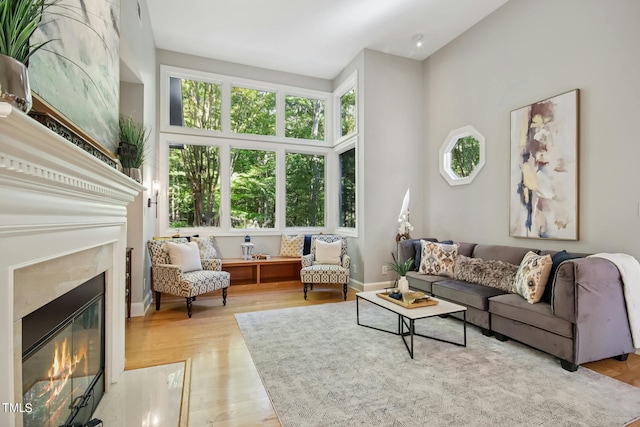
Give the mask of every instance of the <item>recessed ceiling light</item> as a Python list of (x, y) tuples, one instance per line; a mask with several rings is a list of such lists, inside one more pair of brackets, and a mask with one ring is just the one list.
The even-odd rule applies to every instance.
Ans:
[(422, 34), (418, 34), (413, 37), (413, 41), (416, 47), (421, 48), (423, 45), (423, 36)]

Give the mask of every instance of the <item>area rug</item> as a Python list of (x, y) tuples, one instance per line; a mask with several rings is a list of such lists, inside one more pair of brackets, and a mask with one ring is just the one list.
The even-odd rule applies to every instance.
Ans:
[[(623, 426), (640, 417), (640, 389), (580, 367), (576, 372), (570, 373), (562, 369), (557, 359), (513, 341), (503, 342), (483, 336), (474, 325), (467, 328), (467, 348), (419, 337), (415, 337), (415, 360), (411, 359), (400, 337), (356, 325), (356, 302), (350, 302), (237, 314), (236, 318), (254, 362), (283, 426), (598, 426)], [(452, 340), (462, 340), (462, 322), (456, 319), (439, 317), (415, 322), (417, 332)], [(391, 330), (397, 327), (397, 316), (366, 301), (360, 301), (360, 322)]]

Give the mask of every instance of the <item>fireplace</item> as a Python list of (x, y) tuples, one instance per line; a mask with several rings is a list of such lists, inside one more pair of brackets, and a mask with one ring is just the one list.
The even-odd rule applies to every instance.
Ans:
[(28, 427), (51, 427), (83, 425), (89, 420), (104, 392), (104, 329), (104, 295), (105, 283), (104, 274), (101, 274), (28, 315), (22, 320), (23, 358), (22, 364), (23, 398), (23, 426)]
[[(20, 427), (27, 425), (64, 425), (74, 411), (80, 416), (98, 401), (103, 390), (108, 394), (112, 384), (118, 381), (124, 369), (125, 318), (125, 259), (127, 243), (127, 206), (144, 188), (139, 184), (59, 136), (7, 104), (0, 102), (0, 246), (3, 250), (0, 259), (0, 384), (0, 427)], [(29, 395), (34, 387), (45, 388), (64, 384), (57, 373), (48, 374), (54, 363), (57, 342), (58, 354), (71, 352), (69, 358), (79, 357), (63, 387), (71, 391), (71, 396), (58, 396), (65, 402), (56, 406), (64, 409), (69, 401), (81, 407), (50, 421), (52, 414), (33, 419), (41, 411), (55, 413), (55, 409), (44, 410), (45, 403)], [(103, 297), (94, 295), (59, 319), (33, 333), (29, 325), (30, 316), (60, 297), (73, 291), (96, 276), (101, 276)], [(87, 352), (73, 349), (73, 344), (84, 337), (89, 341)], [(94, 383), (93, 392), (76, 391), (76, 386)], [(96, 331), (104, 332), (104, 337), (91, 341)], [(84, 314), (75, 311), (86, 305), (90, 310)], [(48, 360), (44, 366), (40, 363), (43, 358)], [(96, 354), (95, 347), (102, 347)]]

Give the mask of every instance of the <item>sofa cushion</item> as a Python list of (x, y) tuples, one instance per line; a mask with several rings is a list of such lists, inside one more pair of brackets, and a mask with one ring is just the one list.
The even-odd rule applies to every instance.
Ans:
[(462, 255), (468, 257), (472, 257), (473, 255), (473, 251), (475, 247), (478, 244), (474, 243), (462, 242), (457, 242), (459, 246), (458, 249), (458, 255)]
[(511, 246), (478, 244), (474, 247), (473, 254), (473, 258), (480, 258), (484, 260), (498, 260), (510, 263), (510, 264), (519, 265), (527, 252), (531, 251), (538, 253), (538, 249), (524, 248)]
[(489, 311), (494, 314), (545, 330), (571, 339), (573, 335), (573, 327), (572, 323), (553, 315), (550, 304), (542, 302), (535, 304), (530, 304), (518, 295), (509, 294), (496, 296), (489, 299)]
[(544, 292), (552, 265), (551, 256), (547, 255), (542, 256), (530, 251), (524, 257), (518, 269), (513, 285), (513, 292), (518, 294), (525, 298), (529, 303), (533, 304), (539, 302)]
[(453, 277), (454, 273), (454, 265), (457, 254), (458, 244), (443, 244), (430, 242), (425, 240), (421, 240), (422, 250), (420, 266), (419, 272), (423, 274), (440, 275), (442, 276)]
[(431, 294), (432, 292), (432, 283), (448, 279), (442, 276), (421, 274), (417, 272), (411, 271), (406, 275), (410, 287)]
[(506, 292), (510, 292), (517, 272), (519, 267), (517, 265), (495, 260), (489, 260), (485, 261), (481, 259), (468, 257), (459, 254), (455, 262), (455, 278), (459, 280), (475, 283), (499, 289)]
[(473, 283), (457, 280), (444, 280), (432, 283), (432, 292), (434, 296), (439, 297), (464, 305), (474, 307), (478, 309), (487, 311), (489, 306), (488, 299), (495, 296), (504, 294), (505, 292), (498, 289), (485, 286)]

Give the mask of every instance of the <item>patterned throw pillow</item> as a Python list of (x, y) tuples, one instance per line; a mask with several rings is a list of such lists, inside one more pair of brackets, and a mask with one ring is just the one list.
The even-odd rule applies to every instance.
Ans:
[(454, 266), (459, 244), (444, 244), (429, 242), (421, 239), (421, 259), (419, 273), (422, 274), (437, 275), (450, 277), (454, 277)]
[(200, 259), (198, 245), (192, 242), (179, 244), (167, 241), (166, 246), (169, 256), (171, 265), (179, 265), (183, 273), (202, 270), (202, 267)]
[(280, 256), (287, 257), (298, 257), (302, 256), (303, 249), (304, 245), (304, 235), (300, 234), (294, 237), (290, 237), (284, 234), (283, 234), (281, 239), (281, 243)]
[(495, 260), (483, 260), (479, 258), (472, 258), (458, 254), (455, 263), (455, 278), (461, 280), (499, 289), (507, 292), (511, 292), (515, 276), (519, 268), (518, 266), (503, 261)]
[(513, 285), (512, 291), (522, 296), (531, 304), (539, 302), (544, 292), (552, 266), (552, 260), (550, 255), (539, 256), (530, 250), (524, 257), (518, 269)]
[(191, 241), (196, 243), (199, 249), (201, 259), (218, 259), (217, 251), (213, 242), (214, 237), (210, 236), (201, 238), (193, 237), (192, 236)]

